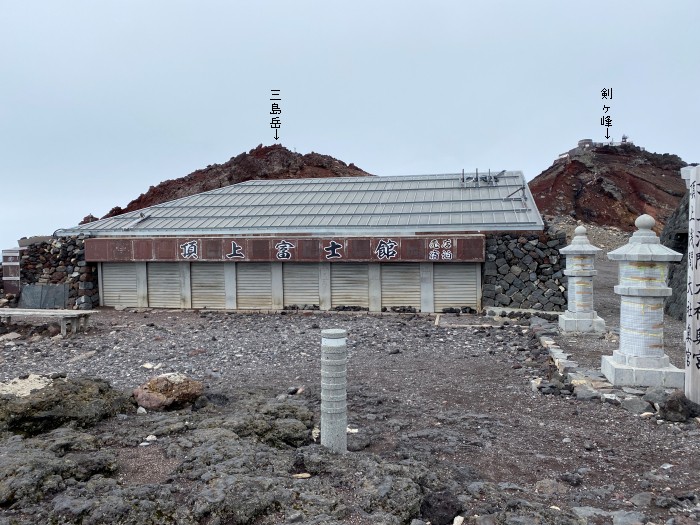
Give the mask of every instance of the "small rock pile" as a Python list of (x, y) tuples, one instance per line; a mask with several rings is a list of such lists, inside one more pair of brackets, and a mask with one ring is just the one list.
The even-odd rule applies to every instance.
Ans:
[(75, 237), (60, 237), (49, 242), (41, 242), (29, 244), (21, 258), (21, 285), (32, 284), (59, 284), (68, 283), (70, 287), (67, 308), (90, 309), (99, 304), (99, 296), (97, 270), (96, 266), (85, 261), (84, 236)]
[[(538, 317), (537, 322), (531, 321), (531, 328), (549, 354), (551, 365), (550, 373), (547, 378), (537, 377), (531, 381), (531, 389), (544, 395), (571, 396), (580, 401), (596, 401), (622, 407), (629, 412), (644, 418), (655, 419), (658, 424), (691, 422), (694, 429), (696, 423), (700, 423), (700, 406), (687, 399), (682, 390), (660, 387), (614, 387), (599, 370), (588, 370), (583, 368), (558, 346), (551, 336), (558, 334), (556, 325)], [(700, 431), (695, 431), (695, 435), (700, 435)]]
[(567, 245), (566, 232), (556, 231), (541, 236), (537, 234), (521, 235), (506, 233), (489, 235), (486, 240), (486, 261), (484, 265), (483, 294), (482, 303), (484, 307), (501, 307), (531, 309), (545, 311), (564, 311), (566, 306), (566, 278), (563, 273), (564, 261), (558, 250)]
[(316, 311), (320, 310), (320, 306), (317, 304), (304, 304), (300, 305), (294, 304), (290, 305), (284, 306), (283, 310), (294, 311), (300, 311), (298, 310), (307, 311)]

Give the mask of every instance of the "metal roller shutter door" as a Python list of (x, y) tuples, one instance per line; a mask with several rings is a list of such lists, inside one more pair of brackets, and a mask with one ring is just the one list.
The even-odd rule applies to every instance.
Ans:
[(436, 312), (441, 312), (445, 308), (459, 308), (465, 306), (476, 308), (479, 291), (477, 283), (477, 273), (480, 265), (472, 263), (434, 263), (433, 268), (434, 304)]
[(271, 309), (272, 305), (271, 278), (271, 267), (270, 263), (237, 263), (236, 271), (237, 289), (237, 307), (243, 309)]
[(149, 307), (160, 308), (181, 308), (181, 290), (180, 271), (178, 263), (148, 263), (147, 269), (148, 287), (148, 299)]
[(283, 263), (283, 290), (284, 306), (296, 305), (300, 307), (304, 305), (319, 305), (319, 267), (317, 263), (303, 264), (305, 263)]
[(135, 264), (131, 263), (102, 263), (102, 278), (103, 288), (101, 291), (104, 306), (120, 306), (137, 307), (137, 281)]
[(351, 263), (335, 263), (331, 265), (331, 303), (332, 307), (341, 306), (357, 306), (369, 308), (369, 269), (367, 264)]
[(420, 266), (418, 263), (389, 263), (381, 265), (381, 288), (382, 306), (390, 307), (395, 306), (410, 306), (420, 309), (421, 303)]
[(226, 309), (226, 295), (224, 275), (224, 263), (192, 263), (190, 267), (191, 277), (192, 307), (199, 308)]

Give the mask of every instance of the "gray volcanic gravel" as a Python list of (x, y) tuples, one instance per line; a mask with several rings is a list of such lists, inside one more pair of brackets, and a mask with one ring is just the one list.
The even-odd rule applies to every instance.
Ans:
[[(34, 473), (43, 480), (39, 494), (26, 488), (0, 505), (0, 523), (259, 523), (409, 523), (415, 518), (448, 524), (458, 512), (472, 523), (697, 523), (700, 516), (700, 428), (697, 422), (672, 423), (636, 416), (613, 404), (534, 393), (529, 380), (551, 373), (548, 359), (528, 325), (476, 315), (445, 315), (437, 327), (434, 316), (311, 313), (261, 314), (183, 311), (117, 311), (101, 308), (88, 332), (58, 340), (32, 334), (30, 325), (15, 326), (25, 337), (0, 346), (0, 381), (31, 373), (99, 377), (127, 392), (158, 373), (177, 371), (204, 382), (209, 404), (199, 409), (137, 416), (134, 411), (80, 431), (64, 428), (31, 438), (3, 436), (0, 456), (14, 465), (22, 463), (22, 451), (33, 450), (46, 461)], [(358, 431), (348, 435), (350, 454), (333, 458), (313, 443), (311, 429), (318, 425), (320, 406), (320, 335), (323, 328), (348, 329), (349, 426)], [(614, 337), (565, 338), (553, 336), (592, 366), (615, 348)], [(62, 449), (82, 470), (77, 478), (55, 458), (55, 441), (75, 443), (80, 450)], [(20, 471), (0, 468), (0, 500), (7, 482)], [(158, 438), (149, 447), (141, 445), (150, 434)], [(669, 347), (674, 362), (683, 350)], [(292, 479), (293, 474), (310, 474), (308, 479)]]

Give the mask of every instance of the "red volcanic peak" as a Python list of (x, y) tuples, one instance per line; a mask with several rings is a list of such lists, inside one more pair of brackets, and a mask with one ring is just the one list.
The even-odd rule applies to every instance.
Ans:
[(640, 215), (646, 213), (653, 216), (657, 222), (656, 230), (660, 231), (667, 220), (677, 207), (686, 190), (684, 181), (680, 177), (679, 169), (687, 164), (675, 155), (650, 153), (630, 143), (624, 143), (619, 145), (593, 145), (589, 147), (578, 147), (561, 156), (555, 163), (532, 180), (529, 185), (541, 214), (554, 216), (569, 215), (588, 224), (603, 226), (614, 226), (630, 232), (634, 229), (634, 221)]
[(292, 179), (334, 177), (369, 176), (372, 175), (358, 168), (352, 163), (348, 165), (332, 157), (312, 152), (304, 155), (290, 151), (281, 145), (259, 146), (247, 153), (243, 153), (222, 164), (213, 164), (183, 177), (162, 182), (156, 186), (151, 186), (147, 191), (131, 202), (124, 208), (116, 206), (102, 218), (105, 218), (140, 209), (164, 202), (234, 184), (256, 179)]

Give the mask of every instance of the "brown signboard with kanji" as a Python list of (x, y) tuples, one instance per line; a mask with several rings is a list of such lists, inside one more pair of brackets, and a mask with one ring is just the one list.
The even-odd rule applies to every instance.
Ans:
[(211, 237), (134, 239), (114, 238), (87, 239), (85, 243), (86, 260), (94, 262), (127, 261), (228, 261), (333, 262), (482, 262), (485, 258), (485, 239), (483, 235), (451, 235), (447, 234), (427, 237), (328, 237), (324, 238), (246, 237)]

